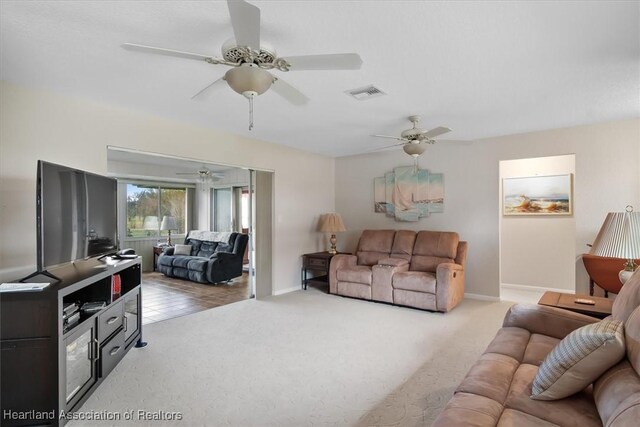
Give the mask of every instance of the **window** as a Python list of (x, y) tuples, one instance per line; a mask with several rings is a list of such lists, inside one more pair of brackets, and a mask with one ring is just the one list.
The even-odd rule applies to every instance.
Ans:
[(178, 226), (178, 230), (172, 230), (172, 234), (186, 234), (186, 188), (175, 188), (158, 185), (149, 185), (128, 183), (126, 187), (127, 191), (126, 198), (127, 202), (126, 221), (127, 237), (134, 238), (140, 238), (164, 236), (168, 235), (168, 230), (160, 230), (163, 216), (175, 216)]
[(219, 188), (213, 190), (214, 224), (214, 231), (233, 231), (232, 214), (232, 187), (227, 188)]
[(248, 189), (243, 189), (241, 196), (241, 227), (244, 231), (249, 229), (249, 194)]

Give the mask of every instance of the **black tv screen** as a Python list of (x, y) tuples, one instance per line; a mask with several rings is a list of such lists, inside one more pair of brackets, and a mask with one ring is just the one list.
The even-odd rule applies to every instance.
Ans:
[(117, 181), (114, 179), (51, 163), (38, 160), (37, 183), (38, 271), (43, 271), (54, 266), (85, 258), (111, 253), (117, 250)]

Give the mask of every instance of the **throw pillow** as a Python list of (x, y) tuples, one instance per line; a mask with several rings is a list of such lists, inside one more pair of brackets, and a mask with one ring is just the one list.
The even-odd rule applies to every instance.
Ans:
[(174, 255), (191, 255), (191, 250), (192, 246), (191, 245), (181, 244), (176, 244), (174, 250)]
[(539, 368), (533, 382), (531, 398), (537, 400), (555, 400), (567, 397), (584, 389), (603, 373), (622, 359), (625, 354), (624, 327), (622, 321), (609, 319), (584, 326), (570, 333), (548, 354)]

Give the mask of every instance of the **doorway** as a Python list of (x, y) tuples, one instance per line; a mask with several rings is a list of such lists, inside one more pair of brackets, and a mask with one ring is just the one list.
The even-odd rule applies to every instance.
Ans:
[[(504, 199), (510, 195), (505, 193), (505, 180), (512, 182), (516, 180), (539, 177), (568, 177), (570, 185), (569, 194), (572, 203), (573, 186), (575, 182), (575, 154), (500, 161), (499, 218), (500, 252), (500, 294), (502, 299), (536, 303), (545, 291), (575, 292), (576, 226), (573, 213), (552, 213), (538, 212), (508, 215), (503, 212)], [(518, 195), (528, 197), (538, 195)]]
[(250, 220), (251, 216), (250, 207), (250, 189), (249, 185), (250, 175), (248, 172), (246, 185), (238, 185), (221, 187), (217, 186), (211, 189), (211, 210), (212, 216), (210, 221), (213, 231), (233, 231), (248, 234), (250, 227)]
[[(213, 231), (230, 232), (235, 232), (250, 235), (252, 213), (250, 208), (251, 194), (249, 183), (250, 181), (250, 172), (246, 174), (246, 185), (223, 186), (217, 186), (211, 189), (211, 216), (210, 223)], [(250, 272), (249, 257), (249, 246), (248, 244), (243, 257), (243, 271)]]
[[(208, 295), (213, 289), (222, 290), (224, 286), (201, 284), (164, 276), (160, 273), (154, 273), (153, 268), (162, 248), (155, 252), (161, 237), (145, 236), (134, 243), (121, 238), (121, 243), (134, 248), (143, 259), (143, 269), (153, 275), (149, 281), (154, 282), (155, 290), (163, 290), (164, 294), (145, 290), (146, 302), (170, 302), (175, 307), (161, 307), (174, 310), (176, 315), (181, 315), (256, 296), (260, 289), (260, 296), (271, 294), (271, 254), (255, 252), (256, 244), (262, 244), (267, 248), (271, 247), (272, 221), (263, 222), (257, 230), (255, 226), (255, 212), (272, 209), (273, 179), (268, 180), (269, 186), (262, 189), (269, 197), (256, 200), (255, 187), (255, 177), (258, 172), (246, 168), (218, 164), (206, 161), (108, 146), (108, 174), (124, 181), (134, 180), (146, 183), (172, 183), (175, 187), (187, 186), (190, 203), (186, 205), (185, 223), (189, 224), (181, 235), (172, 234), (176, 243), (181, 243), (188, 231), (192, 229), (230, 231), (236, 231), (249, 235), (249, 244), (243, 259), (247, 262), (242, 276), (237, 281), (239, 291), (225, 294)], [(127, 230), (126, 208), (128, 195), (124, 192), (119, 197), (120, 214), (119, 225), (120, 230)], [(267, 276), (256, 274), (255, 263), (261, 263)], [(158, 321), (177, 316), (155, 313)], [(207, 175), (214, 179), (203, 178), (201, 170), (209, 170)], [(151, 314), (159, 307), (147, 307), (147, 313)], [(192, 301), (195, 294), (202, 299), (197, 301)], [(260, 172), (272, 177), (274, 172)], [(214, 206), (225, 207), (218, 211)], [(173, 302), (183, 302), (185, 307)], [(255, 278), (265, 277), (261, 282)], [(173, 293), (170, 299), (167, 293)]]

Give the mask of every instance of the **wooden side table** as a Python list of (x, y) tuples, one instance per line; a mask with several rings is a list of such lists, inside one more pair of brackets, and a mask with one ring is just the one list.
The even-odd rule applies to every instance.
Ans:
[[(308, 283), (324, 284), (328, 284), (328, 279), (330, 263), (333, 256), (338, 255), (325, 252), (310, 253), (302, 255), (301, 284), (302, 288), (306, 291)], [(309, 278), (307, 273), (310, 271), (322, 273), (320, 275)]]
[[(597, 297), (586, 295), (552, 292), (549, 291), (544, 293), (538, 303), (539, 305), (543, 305), (560, 308), (583, 314), (602, 319), (610, 315), (612, 311), (613, 300), (607, 298)], [(576, 298), (581, 298), (595, 301), (595, 305), (580, 304), (575, 302)]]
[(162, 246), (154, 246), (153, 249), (153, 271), (157, 271), (157, 262), (158, 256), (162, 254), (165, 248), (170, 247), (166, 245)]

